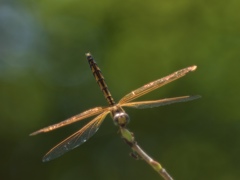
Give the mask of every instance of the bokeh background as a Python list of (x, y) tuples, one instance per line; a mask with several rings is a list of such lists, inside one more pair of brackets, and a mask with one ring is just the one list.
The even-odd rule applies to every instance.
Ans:
[(1, 0), (0, 5), (0, 148), (1, 156), (0, 178), (6, 180), (24, 179), (67, 180), (109, 180), (132, 179), (162, 179), (146, 163), (129, 157), (130, 149), (121, 139), (117, 128), (113, 124), (111, 118), (107, 117), (96, 135), (83, 145), (55, 160), (47, 163), (41, 163), (42, 156), (57, 143), (83, 126), (89, 119), (55, 131), (32, 137), (28, 136), (31, 132), (48, 125), (58, 122), (95, 106), (106, 106), (107, 104), (92, 75), (84, 53), (91, 51), (101, 69), (111, 92), (116, 101), (129, 92), (149, 82), (191, 65), (198, 65), (197, 71), (188, 75), (141, 98), (143, 100), (198, 94), (203, 97), (195, 101), (150, 109), (126, 109), (132, 119), (128, 127), (134, 132), (137, 140), (144, 150), (161, 163), (175, 179), (182, 180), (236, 180), (240, 179), (239, 153), (240, 149), (240, 113), (239, 109), (240, 95), (239, 71), (240, 67), (240, 2), (236, 0), (221, 1), (207, 0), (156, 1), (117, 0), (85, 1), (81, 0), (41, 1), (19, 0)]

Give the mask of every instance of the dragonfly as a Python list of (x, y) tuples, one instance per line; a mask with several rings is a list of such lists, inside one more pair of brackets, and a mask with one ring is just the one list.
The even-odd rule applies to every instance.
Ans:
[(126, 95), (116, 104), (110, 92), (100, 69), (90, 53), (86, 53), (86, 57), (90, 66), (91, 70), (96, 81), (104, 95), (104, 96), (108, 103), (108, 107), (96, 107), (85, 111), (81, 113), (67, 119), (63, 121), (46, 127), (32, 133), (29, 135), (36, 135), (41, 133), (45, 133), (59, 128), (93, 116), (97, 116), (79, 130), (65, 139), (55, 146), (43, 157), (42, 161), (44, 162), (52, 160), (75, 148), (79, 146), (85, 142), (97, 132), (100, 126), (105, 118), (108, 114), (112, 117), (114, 124), (120, 127), (125, 127), (128, 123), (130, 119), (128, 114), (124, 111), (123, 107), (127, 107), (140, 109), (157, 107), (170, 104), (188, 101), (196, 99), (200, 97), (199, 95), (185, 96), (155, 100), (131, 102), (131, 101), (142, 96), (167, 84), (184, 76), (188, 73), (196, 70), (197, 66), (195, 65), (179, 70), (169, 75), (159, 79), (151, 82), (133, 91)]

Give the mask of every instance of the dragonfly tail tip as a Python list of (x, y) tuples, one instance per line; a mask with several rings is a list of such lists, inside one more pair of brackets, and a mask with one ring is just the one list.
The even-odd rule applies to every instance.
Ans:
[(91, 56), (91, 54), (92, 53), (88, 52), (85, 54), (87, 57)]

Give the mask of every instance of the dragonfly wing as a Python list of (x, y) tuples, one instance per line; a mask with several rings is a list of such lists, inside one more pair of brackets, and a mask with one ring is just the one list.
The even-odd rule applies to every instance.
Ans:
[(196, 70), (197, 66), (194, 65), (180, 70), (173, 73), (167, 76), (149, 83), (133, 91), (122, 98), (119, 102), (120, 105), (131, 101), (139, 97), (156, 89), (162, 87), (162, 86), (171, 82), (175, 80), (184, 76), (185, 75), (189, 72)]
[(101, 114), (95, 118), (78, 131), (67, 138), (58, 144), (49, 151), (43, 158), (43, 162), (49, 161), (56, 158), (73, 149), (79, 146), (83, 143), (85, 142), (96, 133), (104, 119), (109, 112), (109, 111)]
[(34, 135), (45, 132), (48, 132), (56, 129), (69, 124), (79, 121), (84, 119), (101, 113), (106, 110), (106, 108), (100, 107), (96, 107), (91, 109), (90, 109), (79, 114), (65, 120), (59, 123), (54, 124), (47, 127), (41, 129), (30, 134), (31, 136)]
[(196, 96), (186, 96), (171, 98), (162, 99), (158, 100), (150, 101), (146, 101), (134, 102), (130, 103), (122, 104), (122, 106), (131, 107), (141, 109), (147, 108), (151, 108), (155, 107), (162, 106), (174, 103), (184, 102), (193, 100), (202, 97), (198, 95), (194, 95)]

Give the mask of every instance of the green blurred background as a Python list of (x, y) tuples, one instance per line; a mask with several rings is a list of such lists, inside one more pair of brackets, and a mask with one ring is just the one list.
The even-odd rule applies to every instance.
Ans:
[(90, 51), (101, 68), (112, 94), (116, 101), (129, 92), (149, 82), (191, 65), (198, 65), (197, 71), (141, 98), (146, 100), (198, 94), (203, 97), (195, 101), (157, 108), (140, 110), (134, 109), (126, 109), (132, 119), (128, 127), (135, 133), (136, 138), (143, 149), (162, 164), (176, 180), (201, 180), (205, 179), (230, 180), (240, 180), (239, 154), (240, 150), (240, 113), (239, 109), (240, 95), (239, 69), (240, 65), (240, 1), (234, 0), (225, 1), (201, 0), (162, 1), (152, 0), (144, 2), (130, 0), (126, 1), (114, 0), (90, 1), (44, 0), (40, 1), (20, 0), (1, 0), (0, 5), (0, 126), (1, 159), (0, 178), (5, 180), (18, 179), (72, 180), (77, 179), (85, 180), (162, 179), (144, 162), (135, 160), (129, 156), (130, 149), (121, 139), (117, 128), (113, 124), (111, 118), (107, 117), (96, 135), (86, 143), (55, 160), (45, 163), (41, 163), (42, 156), (57, 143), (83, 126), (89, 119), (49, 133), (31, 137), (27, 135), (38, 129), (63, 120), (90, 108), (107, 104), (92, 75), (84, 54)]

